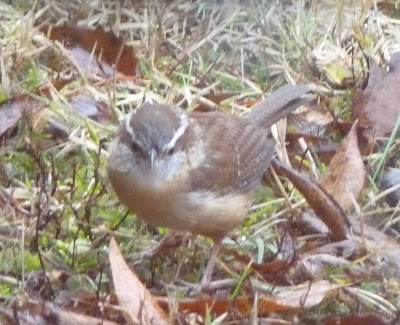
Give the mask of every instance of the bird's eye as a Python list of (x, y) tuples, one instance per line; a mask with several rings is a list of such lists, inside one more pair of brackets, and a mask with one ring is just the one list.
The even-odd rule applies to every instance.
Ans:
[(171, 148), (165, 153), (170, 156), (174, 154), (175, 150), (174, 147)]
[(135, 142), (132, 141), (130, 144), (130, 147), (132, 151), (137, 152), (141, 152), (142, 150), (140, 146)]

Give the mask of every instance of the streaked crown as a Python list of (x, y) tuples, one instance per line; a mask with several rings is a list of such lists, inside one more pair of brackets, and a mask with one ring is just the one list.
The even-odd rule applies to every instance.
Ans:
[(188, 126), (188, 118), (185, 112), (166, 105), (150, 103), (144, 103), (128, 115), (125, 121), (125, 128), (131, 138), (132, 144), (132, 149), (139, 150), (149, 155), (154, 153), (158, 155), (168, 154), (172, 152), (177, 141), (185, 132)]

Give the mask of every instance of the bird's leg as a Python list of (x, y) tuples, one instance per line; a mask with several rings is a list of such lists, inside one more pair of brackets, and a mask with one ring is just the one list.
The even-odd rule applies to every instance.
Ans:
[(219, 240), (215, 240), (215, 241), (212, 248), (210, 257), (206, 267), (203, 274), (200, 284), (201, 289), (205, 288), (210, 284), (213, 270), (217, 259), (217, 256), (220, 251), (222, 247), (222, 239), (217, 239)]
[(181, 281), (184, 285), (189, 287), (187, 294), (192, 297), (196, 297), (204, 290), (212, 290), (229, 289), (235, 286), (236, 281), (233, 279), (226, 279), (214, 281), (211, 281), (213, 269), (217, 260), (218, 253), (219, 253), (222, 247), (222, 236), (220, 239), (214, 238), (214, 242), (208, 263), (204, 271), (202, 278), (200, 282), (196, 284), (191, 284), (185, 281)]
[(191, 286), (188, 293), (191, 296), (196, 296), (202, 291), (210, 285), (212, 274), (217, 258), (217, 256), (222, 247), (222, 238), (217, 238), (219, 239), (214, 238), (214, 242), (209, 259), (201, 280), (200, 283)]

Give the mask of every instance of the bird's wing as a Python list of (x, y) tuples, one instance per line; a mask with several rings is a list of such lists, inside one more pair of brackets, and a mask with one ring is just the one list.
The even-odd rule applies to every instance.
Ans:
[(267, 132), (258, 126), (245, 119), (226, 114), (220, 114), (212, 113), (215, 117), (210, 124), (206, 122), (211, 120), (204, 115), (208, 113), (200, 113), (194, 116), (198, 126), (202, 129), (203, 139), (207, 155), (203, 163), (193, 170), (191, 189), (195, 191), (211, 191), (222, 195), (235, 192), (245, 193), (251, 190), (260, 184), (261, 177), (267, 169), (273, 156), (273, 141), (267, 138)]

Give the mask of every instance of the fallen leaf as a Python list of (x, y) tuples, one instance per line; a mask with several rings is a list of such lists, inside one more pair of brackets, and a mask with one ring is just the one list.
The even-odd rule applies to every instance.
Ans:
[(354, 264), (350, 261), (344, 258), (328, 254), (314, 254), (312, 255), (306, 255), (299, 258), (295, 266), (287, 272), (287, 277), (289, 282), (294, 284), (298, 283), (302, 283), (305, 281), (312, 281), (321, 280), (325, 277), (327, 272), (335, 269), (340, 270), (345, 270), (347, 275), (353, 278), (360, 278), (361, 275), (365, 275), (368, 273), (366, 269)]
[(72, 108), (74, 109), (82, 115), (90, 118), (98, 122), (103, 123), (108, 122), (111, 118), (112, 113), (110, 107), (103, 102), (97, 101), (92, 95), (81, 92), (80, 93), (76, 93), (69, 97), (67, 99)]
[(346, 216), (343, 210), (333, 198), (330, 194), (325, 191), (321, 186), (311, 181), (298, 172), (275, 159), (273, 159), (271, 163), (276, 173), (289, 179), (289, 180), (303, 196), (319, 218), (326, 224), (330, 231), (334, 240), (338, 241), (346, 239), (349, 231), (349, 224)]
[(358, 145), (356, 123), (355, 123), (341, 145), (331, 162), (327, 170), (321, 178), (319, 184), (334, 198), (344, 211), (348, 212), (354, 208), (354, 200), (358, 199), (365, 185), (366, 173), (362, 157)]
[(14, 128), (23, 115), (25, 115), (30, 119), (33, 126), (40, 116), (40, 112), (45, 108), (45, 103), (31, 97), (27, 95), (22, 95), (14, 99), (4, 102), (0, 107), (0, 136), (4, 135), (8, 131)]
[[(259, 294), (259, 298), (256, 302), (257, 306), (257, 312), (258, 316), (266, 315), (273, 313), (286, 312), (292, 310), (297, 310), (301, 308), (310, 308), (315, 306), (321, 302), (326, 296), (341, 287), (340, 285), (332, 284), (327, 281), (310, 282), (296, 286), (280, 287), (267, 284), (255, 280), (251, 283), (259, 289), (263, 287), (268, 286), (265, 290), (272, 291), (272, 294)], [(178, 302), (178, 310), (183, 312), (196, 313), (202, 315), (208, 312), (215, 314), (220, 315), (228, 311), (231, 313), (235, 311), (243, 314), (247, 314), (252, 310), (254, 302), (252, 298), (241, 296), (232, 301), (228, 299), (212, 298), (199, 298), (193, 299), (189, 298), (183, 299)], [(161, 307), (168, 311), (169, 306), (169, 302), (168, 298), (160, 297), (157, 300)]]
[(326, 280), (308, 282), (294, 286), (286, 287), (277, 287), (273, 289), (273, 294), (276, 298), (277, 305), (288, 308), (309, 308), (313, 307), (317, 305), (328, 295), (342, 286), (337, 284), (333, 284)]
[(96, 325), (100, 324), (105, 325), (118, 325), (118, 323), (104, 319), (104, 317), (94, 317), (80, 314), (70, 310), (64, 309), (51, 302), (29, 301), (30, 302), (16, 303), (14, 309), (9, 312), (3, 312), (0, 318), (2, 324), (6, 325), (8, 324), (12, 325), (16, 324), (35, 325), (41, 324), (44, 325), (53, 325), (57, 324), (68, 325)]
[(329, 233), (329, 229), (325, 223), (311, 210), (310, 209), (306, 209), (301, 212), (301, 213), (296, 219), (296, 225), (297, 225), (305, 229), (306, 229), (307, 233), (310, 233), (325, 234)]
[(131, 324), (154, 325), (161, 325), (168, 324), (168, 317), (155, 301), (153, 297), (127, 265), (113, 237), (110, 242), (110, 249), (109, 256), (114, 286), (116, 294), (118, 298), (119, 304), (124, 310), (127, 323)]
[(291, 132), (295, 132), (307, 136), (322, 137), (326, 137), (329, 125), (333, 123), (334, 119), (330, 113), (323, 113), (317, 110), (316, 103), (315, 101), (308, 104), (310, 105), (304, 105), (300, 107), (288, 117), (288, 127)]
[(311, 149), (321, 162), (328, 164), (332, 158), (337, 149), (337, 144), (332, 141), (329, 136), (330, 133), (335, 121), (331, 113), (326, 112), (322, 112), (319, 110), (317, 101), (314, 100), (298, 108), (291, 114), (289, 115), (287, 119), (286, 148), (290, 158), (291, 164), (295, 166), (300, 164), (298, 158), (299, 156), (303, 157), (305, 153), (305, 148), (299, 144), (299, 139), (303, 138), (307, 146), (307, 150)]
[(350, 315), (346, 316), (340, 317), (331, 316), (327, 317), (324, 321), (323, 325), (384, 325), (389, 324), (378, 316), (376, 315)]
[(363, 220), (355, 219), (351, 219), (351, 225), (352, 229), (355, 235), (365, 240), (364, 244), (369, 251), (369, 256), (373, 257), (374, 255), (379, 256), (379, 260), (385, 260), (384, 266), (382, 263), (379, 263), (379, 269), (380, 267), (382, 272), (383, 267), (388, 268), (394, 268), (393, 271), (398, 277), (400, 273), (400, 245), (395, 239), (388, 236), (384, 233), (366, 224), (361, 224)]
[[(22, 116), (26, 116), (35, 130), (44, 129), (56, 138), (69, 134), (62, 125), (62, 121), (53, 117), (49, 122), (49, 114), (45, 114), (48, 110), (45, 100), (40, 100), (33, 96), (25, 95), (24, 94), (0, 104), (0, 136), (2, 136), (14, 128), (20, 120)], [(83, 116), (88, 117), (100, 123), (104, 123), (109, 121), (111, 117), (111, 110), (106, 103), (95, 100), (93, 96), (82, 92), (71, 94), (66, 98), (73, 109)], [(50, 93), (49, 88), (44, 88), (39, 91), (45, 97), (50, 97)]]
[(400, 52), (396, 52), (392, 56), (389, 62), (389, 70), (386, 74), (380, 67), (374, 67), (371, 69), (367, 87), (363, 90), (357, 90), (353, 97), (353, 102), (352, 121), (358, 120), (359, 126), (364, 129), (363, 136), (366, 138), (368, 146), (372, 145), (377, 137), (387, 136), (391, 133), (400, 113), (400, 107), (398, 104), (400, 100), (400, 78), (399, 74), (400, 70)]
[[(61, 42), (65, 42), (65, 46), (70, 49), (79, 65), (83, 70), (87, 71), (88, 67), (99, 65), (100, 70), (108, 77), (113, 76), (113, 65), (118, 72), (131, 77), (136, 75), (138, 65), (138, 61), (134, 54), (133, 48), (126, 45), (122, 38), (118, 37), (112, 32), (106, 32), (103, 28), (99, 27), (92, 29), (87, 27), (75, 26), (47, 26), (42, 28), (42, 31), (47, 34), (51, 40), (57, 40)], [(98, 62), (92, 61), (92, 53), (93, 49)]]

